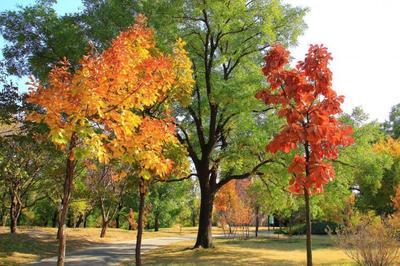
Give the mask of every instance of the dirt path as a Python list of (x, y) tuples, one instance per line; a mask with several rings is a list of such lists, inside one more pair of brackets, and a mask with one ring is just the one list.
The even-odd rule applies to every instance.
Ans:
[[(67, 252), (66, 257), (66, 265), (81, 266), (91, 266), (96, 265), (103, 266), (118, 265), (123, 262), (134, 258), (135, 241), (128, 241), (126, 242), (122, 242), (98, 245), (95, 247), (84, 249), (80, 251)], [(188, 240), (195, 240), (195, 236), (179, 236), (175, 237), (162, 237), (150, 239), (142, 239), (142, 252), (152, 249), (175, 243), (176, 242)], [(57, 257), (44, 259), (38, 262), (26, 264), (30, 266), (51, 266), (56, 265), (57, 259)]]

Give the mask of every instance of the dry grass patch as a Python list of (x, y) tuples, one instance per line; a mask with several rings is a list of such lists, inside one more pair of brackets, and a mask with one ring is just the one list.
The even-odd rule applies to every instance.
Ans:
[[(264, 237), (239, 240), (221, 239), (216, 239), (214, 242), (216, 247), (212, 249), (189, 249), (194, 244), (190, 241), (180, 242), (172, 245), (147, 252), (143, 257), (143, 261), (144, 265), (281, 265), (305, 265), (306, 261), (305, 248), (305, 237), (279, 238), (272, 236), (270, 237)], [(313, 256), (315, 265), (354, 265), (341, 249), (336, 248), (330, 239), (325, 236), (314, 236), (313, 241)], [(127, 265), (133, 265), (128, 263)]]
[[(9, 234), (9, 228), (5, 227), (0, 227), (0, 265), (19, 265), (39, 260), (48, 257), (56, 256), (58, 243), (56, 239), (57, 228), (32, 227), (19, 227), (15, 235)], [(136, 231), (131, 231), (120, 229), (109, 228), (105, 238), (99, 238), (101, 228), (67, 228), (67, 250), (76, 250), (93, 246), (97, 244), (128, 241), (133, 241), (136, 237)], [(183, 228), (162, 228), (159, 232), (144, 231), (144, 238), (167, 237), (181, 235), (193, 235), (197, 233), (197, 228), (193, 227)]]

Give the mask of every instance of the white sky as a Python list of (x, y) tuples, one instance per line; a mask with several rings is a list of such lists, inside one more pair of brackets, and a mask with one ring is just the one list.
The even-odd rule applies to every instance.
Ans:
[(308, 28), (300, 38), (297, 47), (291, 50), (296, 62), (303, 59), (309, 44), (324, 44), (332, 54), (333, 58), (331, 66), (333, 73), (333, 83), (335, 91), (345, 96), (344, 111), (349, 112), (356, 106), (361, 106), (370, 116), (372, 120), (377, 119), (382, 122), (387, 119), (392, 106), (400, 102), (400, 0), (285, 0), (283, 2), (298, 6), (306, 6), (311, 9), (305, 18)]

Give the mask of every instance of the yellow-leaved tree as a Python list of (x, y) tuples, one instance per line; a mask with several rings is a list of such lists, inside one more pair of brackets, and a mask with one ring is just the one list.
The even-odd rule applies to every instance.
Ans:
[(145, 183), (153, 177), (167, 178), (174, 170), (184, 172), (189, 163), (174, 160), (175, 158), (184, 159), (183, 152), (175, 136), (176, 131), (169, 107), (174, 101), (184, 105), (189, 102), (193, 84), (191, 64), (184, 47), (183, 41), (178, 40), (171, 54), (162, 53), (156, 47), (153, 30), (147, 26), (145, 17), (138, 14), (135, 24), (122, 33), (114, 40), (109, 48), (100, 53), (93, 47), (88, 55), (82, 58), (79, 69), (72, 69), (66, 58), (51, 70), (47, 84), (32, 79), (28, 102), (38, 105), (38, 109), (29, 116), (30, 120), (46, 123), (50, 131), (49, 138), (66, 153), (66, 168), (62, 201), (59, 220), (59, 244), (58, 265), (64, 265), (66, 241), (65, 236), (65, 220), (73, 186), (74, 170), (80, 158), (95, 158), (101, 163), (107, 164), (111, 159), (122, 160), (135, 166), (135, 175), (140, 181), (142, 191)]

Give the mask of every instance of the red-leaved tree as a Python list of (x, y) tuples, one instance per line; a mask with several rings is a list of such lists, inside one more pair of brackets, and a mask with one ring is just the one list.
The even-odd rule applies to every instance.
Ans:
[(327, 161), (337, 158), (339, 147), (350, 145), (353, 141), (351, 136), (353, 128), (341, 124), (335, 117), (341, 112), (340, 106), (343, 102), (344, 96), (338, 96), (332, 88), (332, 73), (327, 65), (332, 58), (327, 49), (321, 45), (311, 45), (304, 61), (300, 61), (294, 69), (285, 68), (289, 61), (289, 52), (281, 45), (274, 45), (265, 57), (265, 65), (262, 70), (271, 87), (260, 91), (255, 96), (266, 104), (275, 106), (280, 116), (286, 119), (287, 123), (283, 128), (266, 147), (267, 151), (274, 153), (281, 151), (287, 153), (293, 150), (298, 151), (287, 170), (293, 175), (290, 184), (290, 189), (293, 193), (304, 194), (306, 217), (307, 247), (307, 265), (312, 265), (311, 234), (310, 199), (311, 194), (322, 192), (324, 185), (334, 178), (334, 168)]

